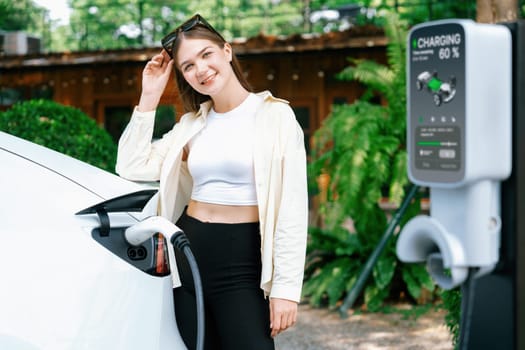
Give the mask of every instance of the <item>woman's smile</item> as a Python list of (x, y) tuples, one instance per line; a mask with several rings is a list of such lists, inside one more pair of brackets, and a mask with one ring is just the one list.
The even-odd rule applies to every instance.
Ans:
[(212, 84), (216, 75), (216, 73), (214, 73), (212, 74), (207, 76), (205, 79), (201, 80), (200, 84), (203, 85), (211, 85), (211, 82)]

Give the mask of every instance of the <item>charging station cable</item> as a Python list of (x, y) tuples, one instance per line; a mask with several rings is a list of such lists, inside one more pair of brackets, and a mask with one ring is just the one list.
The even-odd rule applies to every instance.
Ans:
[(470, 268), (469, 275), (466, 281), (462, 284), (461, 291), (461, 318), (459, 328), (459, 336), (458, 343), (459, 345), (458, 350), (468, 350), (469, 348), (470, 328), (474, 302), (475, 278), (476, 268)]
[(184, 232), (171, 222), (163, 217), (157, 216), (153, 216), (145, 219), (126, 229), (124, 235), (125, 238), (128, 243), (136, 246), (141, 244), (157, 233), (161, 233), (166, 239), (170, 241), (172, 245), (184, 253), (189, 263), (193, 278), (196, 298), (197, 312), (197, 331), (196, 350), (202, 350), (204, 346), (204, 334), (205, 320), (202, 284), (197, 264), (194, 256), (190, 248), (190, 244)]

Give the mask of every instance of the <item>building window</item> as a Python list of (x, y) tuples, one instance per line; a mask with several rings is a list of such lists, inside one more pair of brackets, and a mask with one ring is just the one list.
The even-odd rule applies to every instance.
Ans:
[(305, 147), (308, 155), (310, 151), (309, 142), (311, 135), (312, 129), (311, 131), (310, 114), (310, 108), (301, 106), (294, 106), (293, 109), (296, 116), (297, 120), (302, 128), (304, 133), (304, 137)]
[(8, 107), (12, 105), (17, 102), (22, 101), (24, 98), (24, 92), (23, 88), (1, 88), (0, 91), (0, 106)]
[[(117, 143), (122, 133), (129, 121), (134, 108), (127, 106), (106, 106), (104, 109), (104, 127)], [(153, 139), (161, 138), (163, 134), (171, 130), (175, 123), (175, 108), (170, 105), (160, 105), (157, 109), (156, 114)]]
[(108, 132), (116, 143), (119, 139), (123, 131), (129, 121), (132, 112), (132, 108), (128, 106), (106, 106), (104, 110), (104, 127)]
[(31, 89), (30, 93), (31, 99), (45, 99), (52, 100), (53, 98), (53, 89), (47, 85), (45, 83), (44, 85), (40, 85), (32, 88)]
[(346, 97), (341, 96), (337, 96), (333, 98), (333, 105), (343, 105), (348, 103), (348, 101)]
[(176, 110), (173, 105), (160, 105), (157, 109), (154, 130), (153, 134), (153, 138), (156, 139), (161, 138), (164, 134), (172, 129), (175, 123)]

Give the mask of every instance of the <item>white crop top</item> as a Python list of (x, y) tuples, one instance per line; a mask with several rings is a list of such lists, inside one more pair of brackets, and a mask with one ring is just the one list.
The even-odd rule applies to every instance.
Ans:
[(193, 179), (192, 199), (203, 202), (227, 205), (257, 205), (254, 176), (253, 153), (255, 134), (255, 113), (263, 98), (251, 93), (237, 108), (225, 113), (218, 113), (211, 109), (207, 117), (206, 126), (189, 141), (188, 169)]

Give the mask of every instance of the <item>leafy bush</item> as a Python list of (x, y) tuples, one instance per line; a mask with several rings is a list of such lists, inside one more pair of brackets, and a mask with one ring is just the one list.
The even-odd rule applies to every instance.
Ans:
[[(387, 213), (379, 206), (380, 198), (388, 196), (389, 200), (399, 205), (405, 195), (405, 189), (409, 183), (406, 172), (406, 91), (405, 62), (407, 25), (394, 14), (388, 14), (385, 18), (384, 29), (388, 39), (387, 52), (388, 66), (372, 61), (351, 60), (352, 64), (339, 74), (339, 78), (345, 80), (356, 80), (368, 88), (365, 94), (357, 101), (349, 105), (333, 106), (333, 111), (314, 135), (314, 146), (309, 172), (311, 186), (315, 187), (318, 177), (329, 174), (330, 179), (320, 211), (324, 221), (323, 227), (311, 229), (308, 252), (304, 294), (314, 306), (326, 302), (333, 307), (350, 291), (366, 261), (378, 243), (388, 223)], [(393, 293), (406, 293), (415, 299), (420, 298), (424, 290), (432, 296), (436, 287), (422, 264), (399, 264), (395, 250), (395, 240), (391, 239), (373, 269), (373, 276), (367, 283), (364, 293), (364, 305), (370, 310), (377, 310), (388, 297), (399, 297)], [(400, 225), (421, 211), (419, 198), (411, 203)]]
[(441, 297), (443, 302), (443, 306), (447, 313), (445, 316), (445, 322), (447, 327), (452, 335), (452, 341), (456, 349), (458, 348), (459, 344), (459, 324), (461, 317), (461, 308), (462, 298), (460, 286), (450, 290), (443, 290), (441, 293)]
[(113, 172), (116, 159), (116, 146), (108, 133), (97, 125), (95, 121), (78, 109), (60, 104), (49, 100), (30, 100), (15, 104), (5, 112), (0, 113), (0, 130), (19, 137), (47, 147), (81, 160), (103, 169)]

